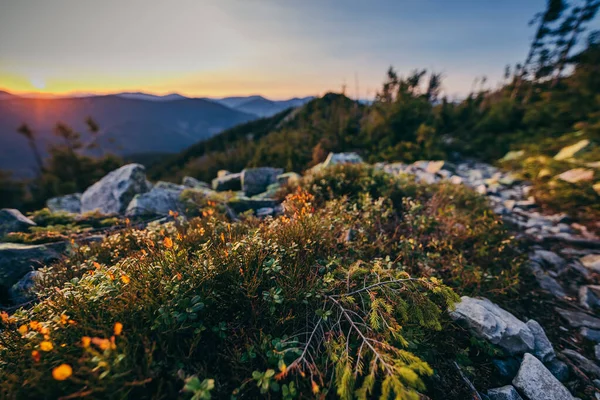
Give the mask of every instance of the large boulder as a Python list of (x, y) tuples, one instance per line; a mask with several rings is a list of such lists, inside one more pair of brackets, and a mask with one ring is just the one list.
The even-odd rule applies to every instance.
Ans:
[(248, 168), (243, 170), (241, 174), (241, 179), (242, 191), (244, 191), (247, 196), (251, 196), (265, 192), (268, 186), (277, 182), (277, 177), (283, 173), (283, 169), (279, 168), (263, 167), (258, 168)]
[(29, 245), (13, 243), (0, 243), (0, 288), (6, 291), (10, 288), (29, 272), (37, 269), (40, 267), (45, 266), (59, 259), (66, 246), (64, 243), (57, 243), (42, 245)]
[(233, 191), (237, 191), (241, 190), (241, 173), (230, 173), (226, 174), (221, 174), (216, 178), (212, 180), (212, 188), (217, 191), (226, 191), (230, 190)]
[(520, 354), (533, 351), (535, 347), (535, 338), (527, 325), (511, 314), (485, 298), (472, 298), (467, 296), (463, 296), (460, 302), (456, 304), (455, 310), (450, 313), (451, 318), (459, 324), (468, 328), (478, 337), (486, 340), (493, 344), (498, 346), (503, 349), (511, 355)]
[(516, 377), (513, 379), (512, 383), (527, 400), (573, 400), (574, 398), (562, 383), (533, 355), (526, 353)]
[(145, 169), (143, 165), (137, 164), (129, 164), (111, 172), (86, 190), (81, 197), (82, 209), (82, 213), (96, 210), (105, 214), (123, 214), (126, 210), (129, 204), (136, 194), (147, 193), (153, 186), (146, 180)]
[(81, 213), (81, 201), (82, 193), (76, 193), (74, 194), (70, 194), (49, 199), (46, 203), (48, 209), (53, 212), (65, 212), (77, 214)]
[(0, 210), (0, 239), (7, 234), (13, 232), (22, 232), (26, 231), (29, 227), (37, 225), (33, 221), (23, 215), (20, 211), (16, 209), (11, 209), (5, 208)]
[(127, 207), (125, 214), (128, 216), (151, 215), (168, 215), (169, 211), (182, 211), (183, 207), (180, 201), (180, 196), (185, 187), (177, 187), (180, 185), (171, 184), (173, 187), (166, 185), (157, 185), (148, 192), (135, 195)]

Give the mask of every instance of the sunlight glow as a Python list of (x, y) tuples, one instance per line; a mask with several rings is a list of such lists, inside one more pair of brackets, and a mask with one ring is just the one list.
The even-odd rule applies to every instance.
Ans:
[(45, 82), (41, 77), (37, 76), (32, 76), (30, 79), (30, 81), (31, 85), (37, 89), (41, 90), (45, 88), (46, 86)]

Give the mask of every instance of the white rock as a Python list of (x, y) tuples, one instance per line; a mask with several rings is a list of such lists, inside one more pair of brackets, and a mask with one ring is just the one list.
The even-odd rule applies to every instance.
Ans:
[(561, 382), (556, 378), (552, 374), (535, 356), (527, 353), (524, 357), (516, 377), (512, 381), (513, 385), (529, 400), (573, 400), (574, 398)]
[(148, 192), (151, 188), (151, 184), (146, 179), (144, 166), (139, 164), (129, 164), (111, 172), (86, 190), (81, 197), (81, 213), (97, 210), (102, 213), (107, 214), (120, 214), (124, 213), (132, 199), (137, 194)]
[(0, 210), (0, 239), (7, 234), (11, 232), (21, 232), (25, 231), (32, 226), (36, 226), (35, 222), (24, 216), (20, 211), (16, 209), (11, 209), (5, 208)]
[(450, 313), (451, 318), (461, 325), (468, 327), (476, 336), (485, 339), (507, 351), (511, 355), (534, 351), (535, 345), (535, 339), (533, 334), (527, 325), (511, 314), (485, 298), (472, 298), (467, 296), (463, 296), (460, 302), (456, 304), (455, 310)]
[(512, 385), (505, 386), (488, 390), (487, 395), (490, 400), (522, 400), (522, 399), (516, 390)]

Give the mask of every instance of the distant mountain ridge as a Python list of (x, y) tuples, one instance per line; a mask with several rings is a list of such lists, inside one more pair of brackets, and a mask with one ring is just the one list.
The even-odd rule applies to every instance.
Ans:
[(100, 144), (103, 151), (123, 155), (151, 152), (177, 152), (197, 142), (208, 138), (230, 127), (256, 119), (256, 115), (244, 113), (204, 99), (185, 99), (159, 102), (124, 98), (116, 95), (74, 98), (42, 99), (16, 97), (6, 98), (0, 102), (0, 168), (12, 171), (18, 176), (30, 176), (34, 161), (26, 140), (15, 131), (23, 123), (27, 123), (35, 133), (40, 149), (44, 150), (50, 145), (58, 142), (58, 138), (52, 134), (56, 122), (64, 122), (82, 134), (83, 142), (89, 141), (90, 137), (84, 120), (90, 115), (100, 126)]
[(257, 95), (244, 97), (229, 97), (220, 99), (190, 98), (174, 93), (161, 96), (139, 92), (127, 92), (110, 95), (87, 95), (51, 98), (14, 95), (5, 91), (0, 91), (0, 169), (10, 170), (18, 176), (26, 176), (32, 174), (34, 161), (25, 139), (15, 131), (23, 123), (27, 123), (37, 134), (40, 149), (45, 152), (45, 148), (59, 140), (51, 133), (57, 122), (64, 122), (82, 134), (84, 142), (90, 139), (84, 121), (90, 115), (100, 126), (101, 145), (103, 150), (125, 156), (149, 153), (174, 153), (236, 125), (264, 117), (269, 117), (289, 108), (302, 105), (312, 98), (297, 98), (281, 101), (273, 101)]

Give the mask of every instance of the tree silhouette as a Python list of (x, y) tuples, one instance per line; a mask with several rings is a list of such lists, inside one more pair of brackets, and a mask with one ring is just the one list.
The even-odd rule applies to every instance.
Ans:
[(34, 156), (34, 158), (38, 168), (38, 175), (42, 173), (43, 169), (43, 161), (36, 143), (35, 139), (35, 135), (34, 133), (27, 124), (23, 123), (17, 130), (17, 132), (26, 138)]

